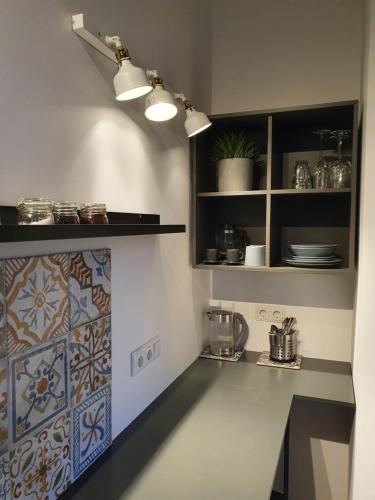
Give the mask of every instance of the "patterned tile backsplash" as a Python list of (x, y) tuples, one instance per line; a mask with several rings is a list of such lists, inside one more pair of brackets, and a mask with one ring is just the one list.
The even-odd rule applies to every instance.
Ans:
[(74, 455), (73, 460), (74, 478), (76, 478), (95, 461), (98, 456), (111, 444), (111, 398), (110, 387), (106, 386), (95, 393), (73, 410), (73, 439)]
[(111, 309), (110, 294), (111, 273), (110, 258), (110, 252), (108, 249), (80, 252), (70, 254), (69, 280), (70, 298), (70, 326), (73, 327), (79, 326), (90, 321), (109, 314)]
[(71, 402), (72, 406), (77, 405), (101, 387), (110, 383), (111, 377), (111, 326), (110, 317), (106, 317), (74, 329), (70, 334), (70, 371), (71, 383), (70, 388)]
[(67, 333), (69, 326), (68, 281), (68, 254), (59, 254), (49, 256), (11, 259), (5, 262), (6, 312), (6, 324), (7, 346), (9, 355), (29, 348), (50, 339)]
[(111, 444), (111, 261), (110, 249), (8, 259), (0, 262), (0, 500), (23, 499), (52, 500), (58, 498), (74, 480), (86, 470)]

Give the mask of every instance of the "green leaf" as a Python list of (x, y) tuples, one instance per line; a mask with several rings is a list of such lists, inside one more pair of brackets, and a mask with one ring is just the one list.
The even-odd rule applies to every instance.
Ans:
[(34, 456), (34, 452), (31, 452), (27, 457), (22, 467), (21, 473), (24, 473), (27, 468), (30, 464)]
[(256, 142), (244, 132), (240, 131), (239, 132), (231, 131), (229, 132), (224, 132), (217, 136), (214, 142), (211, 156), (214, 161), (231, 158), (247, 158), (255, 160), (260, 156)]
[(59, 443), (62, 443), (63, 441), (62, 437), (60, 433), (57, 432), (53, 434), (54, 440)]

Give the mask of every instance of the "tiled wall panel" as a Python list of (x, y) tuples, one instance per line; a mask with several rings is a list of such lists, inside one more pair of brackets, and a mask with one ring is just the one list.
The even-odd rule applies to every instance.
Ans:
[(111, 268), (110, 249), (10, 259), (0, 262), (0, 500), (23, 499), (52, 500), (58, 498), (76, 478), (90, 466), (111, 444)]

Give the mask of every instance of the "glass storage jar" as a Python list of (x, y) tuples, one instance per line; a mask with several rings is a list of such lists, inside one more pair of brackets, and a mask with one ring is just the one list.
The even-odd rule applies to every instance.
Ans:
[(80, 220), (78, 214), (78, 204), (71, 202), (56, 202), (53, 206), (53, 212), (54, 216), (55, 224), (80, 224)]
[(54, 218), (52, 210), (52, 204), (51, 200), (47, 199), (39, 198), (26, 198), (18, 201), (17, 206), (18, 213), (18, 217), (17, 221), (19, 225), (54, 225)]
[(106, 204), (91, 204), (89, 205), (85, 205), (81, 207), (79, 212), (80, 224), (108, 224), (108, 219), (106, 211)]

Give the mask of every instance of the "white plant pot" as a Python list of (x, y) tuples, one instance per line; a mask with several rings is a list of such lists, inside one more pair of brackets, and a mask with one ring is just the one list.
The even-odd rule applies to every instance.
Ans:
[(254, 168), (254, 160), (246, 158), (233, 158), (229, 159), (224, 159), (217, 162), (217, 171), (218, 191), (246, 191), (252, 189)]

